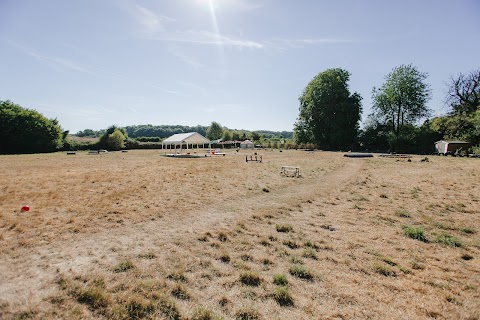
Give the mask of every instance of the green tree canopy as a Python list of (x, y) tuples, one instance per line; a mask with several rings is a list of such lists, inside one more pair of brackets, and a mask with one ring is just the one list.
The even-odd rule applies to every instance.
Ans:
[(225, 130), (223, 133), (223, 139), (224, 141), (228, 141), (232, 140), (232, 135), (230, 131), (229, 130)]
[(211, 140), (216, 140), (221, 138), (223, 134), (223, 130), (222, 126), (218, 123), (213, 121), (207, 130), (206, 135), (207, 133), (207, 138)]
[(7, 100), (8, 101), (0, 101), (0, 153), (25, 153), (50, 152), (58, 150), (63, 144), (63, 131), (56, 119), (48, 119), (38, 112), (34, 110), (24, 108)]
[(358, 123), (360, 119), (361, 109), (361, 97), (358, 93), (350, 94), (348, 83), (350, 76), (349, 72), (339, 68), (327, 70), (318, 74), (307, 86), (299, 99), (300, 103), (300, 113), (294, 127), (294, 134), (297, 143), (314, 143), (327, 150), (334, 150), (350, 148), (356, 139), (358, 131)]
[(402, 126), (413, 124), (421, 119), (429, 116), (431, 110), (425, 105), (431, 97), (431, 90), (429, 86), (425, 81), (427, 74), (419, 72), (416, 68), (411, 65), (402, 65), (393, 69), (385, 78), (385, 83), (379, 89), (373, 88), (373, 105), (374, 113), (380, 121), (390, 126), (391, 130), (395, 136), (399, 136), (401, 133)]
[(457, 77), (452, 77), (448, 86), (448, 91), (446, 101), (456, 115), (464, 113), (469, 114), (475, 113), (480, 107), (480, 68), (467, 74), (460, 73)]
[(258, 132), (254, 131), (253, 132), (252, 131), (250, 135), (252, 140), (253, 141), (259, 141), (261, 137), (261, 136)]

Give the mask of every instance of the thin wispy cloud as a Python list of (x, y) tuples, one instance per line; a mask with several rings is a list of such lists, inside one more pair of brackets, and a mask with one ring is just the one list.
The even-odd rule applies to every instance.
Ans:
[(65, 69), (83, 73), (94, 74), (93, 70), (89, 67), (68, 59), (61, 58), (42, 54), (30, 48), (25, 47), (17, 43), (10, 42), (13, 46), (19, 49), (24, 53), (40, 61), (45, 62), (51, 66), (57, 69)]
[(172, 33), (166, 33), (158, 35), (154, 37), (150, 37), (151, 40), (163, 41), (167, 42), (180, 43), (186, 43), (208, 45), (221, 45), (225, 47), (229, 47), (251, 49), (260, 49), (264, 48), (264, 44), (256, 41), (249, 40), (242, 38), (220, 35), (213, 32), (205, 31), (201, 31), (189, 30), (187, 31), (179, 31)]
[(323, 45), (346, 44), (358, 43), (363, 42), (357, 39), (337, 38), (279, 38), (268, 41), (268, 44), (274, 47), (281, 49), (291, 49), (308, 46)]
[(172, 54), (174, 56), (186, 64), (190, 65), (190, 66), (196, 70), (197, 70), (204, 67), (204, 65), (190, 56), (180, 51), (179, 49), (172, 45), (173, 46), (170, 46), (169, 50)]
[(151, 34), (160, 31), (165, 31), (164, 23), (168, 22), (172, 22), (176, 21), (174, 18), (159, 14), (147, 8), (137, 4), (135, 4), (127, 9), (131, 14), (132, 16), (142, 28), (143, 32)]

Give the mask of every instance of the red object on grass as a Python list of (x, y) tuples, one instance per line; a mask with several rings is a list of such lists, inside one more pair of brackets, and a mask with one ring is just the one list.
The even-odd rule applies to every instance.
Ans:
[(25, 212), (30, 210), (30, 207), (26, 205), (27, 206), (23, 206), (21, 209), (21, 211)]

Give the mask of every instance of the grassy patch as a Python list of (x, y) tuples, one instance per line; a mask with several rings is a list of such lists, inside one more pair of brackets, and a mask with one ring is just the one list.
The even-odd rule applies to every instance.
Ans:
[(113, 271), (117, 273), (124, 272), (125, 272), (131, 269), (136, 268), (131, 260), (125, 260), (127, 261), (120, 262), (120, 263), (113, 267)]
[(125, 308), (129, 319), (135, 319), (144, 318), (151, 314), (155, 311), (155, 305), (150, 301), (141, 297), (134, 296), (129, 298), (125, 305)]
[(289, 269), (289, 273), (292, 275), (301, 279), (308, 280), (313, 280), (314, 277), (310, 270), (305, 266), (304, 265), (294, 264)]
[(411, 215), (407, 210), (403, 209), (398, 209), (400, 210), (396, 210), (395, 213), (396, 216), (404, 218), (410, 218), (411, 216)]
[(299, 248), (299, 244), (294, 241), (290, 240), (287, 240), (283, 241), (283, 244), (288, 247), (292, 249), (296, 249)]
[(162, 298), (158, 303), (158, 308), (164, 317), (169, 320), (180, 320), (181, 316), (179, 311), (175, 303), (167, 298)]
[(425, 234), (425, 232), (423, 228), (421, 227), (415, 227), (405, 226), (403, 227), (404, 235), (405, 235), (413, 239), (415, 239), (424, 242), (428, 242), (428, 240)]
[(461, 241), (457, 238), (448, 234), (441, 234), (436, 237), (436, 242), (450, 246), (455, 247), (462, 247), (463, 245)]
[(175, 298), (182, 300), (188, 300), (190, 299), (190, 295), (187, 290), (184, 286), (180, 284), (177, 284), (172, 288), (171, 293)]
[(273, 276), (273, 282), (275, 285), (284, 286), (288, 285), (288, 283), (287, 276), (283, 274), (276, 274), (274, 275)]
[(184, 282), (184, 283), (188, 282), (188, 280), (184, 274), (180, 272), (174, 272), (167, 275), (167, 279), (168, 279), (179, 282)]
[(316, 260), (318, 259), (316, 250), (310, 247), (306, 248), (305, 247), (303, 254), (301, 255), (305, 258), (308, 258)]
[(281, 286), (275, 288), (273, 293), (272, 294), (273, 299), (281, 306), (291, 306), (294, 304), (293, 299), (288, 288), (289, 287)]
[(276, 231), (279, 232), (287, 233), (293, 231), (293, 227), (290, 225), (276, 225)]
[(392, 277), (396, 276), (396, 273), (390, 266), (379, 263), (375, 263), (373, 266), (373, 270), (377, 273), (387, 277)]
[(261, 280), (260, 276), (257, 272), (251, 271), (245, 271), (247, 272), (243, 272), (240, 276), (240, 282), (246, 285), (251, 286), (259, 286), (261, 282)]
[(257, 320), (261, 319), (261, 315), (260, 314), (255, 308), (251, 307), (244, 307), (240, 309), (235, 313), (235, 319), (238, 320)]
[(204, 307), (199, 307), (195, 309), (191, 318), (191, 320), (220, 320), (223, 318), (221, 317), (216, 315), (210, 310)]

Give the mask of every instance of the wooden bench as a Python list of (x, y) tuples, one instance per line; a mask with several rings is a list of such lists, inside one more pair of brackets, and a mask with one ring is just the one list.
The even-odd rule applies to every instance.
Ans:
[(300, 175), (300, 167), (294, 166), (282, 166), (281, 170), (281, 174), (288, 176), (292, 175), (294, 177), (299, 177)]
[(251, 156), (246, 155), (246, 160), (247, 164), (249, 162), (257, 162), (261, 163), (262, 161), (262, 156), (260, 155), (256, 155), (256, 154), (254, 155), (249, 155)]

